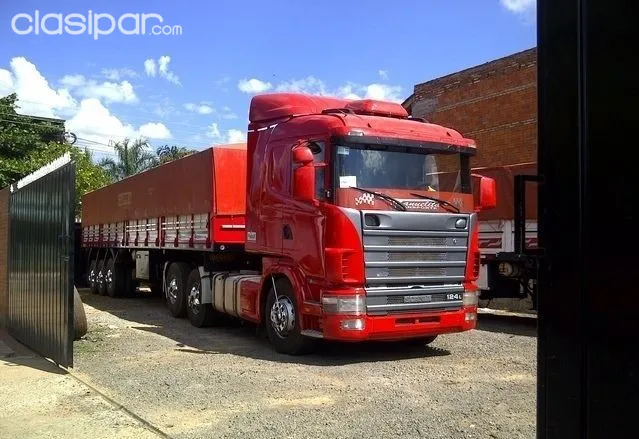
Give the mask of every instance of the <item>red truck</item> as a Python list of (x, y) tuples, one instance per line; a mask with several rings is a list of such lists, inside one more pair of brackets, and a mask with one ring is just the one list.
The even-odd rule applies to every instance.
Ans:
[(410, 117), (400, 104), (373, 100), (348, 100), (289, 93), (255, 95), (250, 104), (247, 144), (216, 146), (155, 168), (87, 194), (83, 197), (82, 244), (87, 253), (89, 283), (94, 292), (113, 296), (130, 293), (144, 283), (163, 296), (172, 315), (187, 318), (199, 328), (225, 315), (264, 326), (273, 347), (279, 352), (294, 355), (310, 351), (316, 339), (347, 341), (380, 340), (414, 340), (430, 344), (438, 335), (474, 329), (479, 292), (476, 283), (479, 274), (478, 211), (496, 206), (494, 179), (471, 176), (470, 158), (476, 153), (475, 143), (451, 129)]

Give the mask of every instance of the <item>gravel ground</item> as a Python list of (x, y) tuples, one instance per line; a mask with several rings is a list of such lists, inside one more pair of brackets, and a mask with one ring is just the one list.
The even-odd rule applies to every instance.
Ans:
[(89, 334), (75, 344), (75, 373), (171, 437), (178, 438), (319, 438), (499, 438), (510, 439), (535, 437), (536, 340), (533, 327), (492, 319), (481, 323), (482, 329), (460, 334), (441, 336), (429, 347), (412, 347), (395, 343), (377, 343), (361, 345), (324, 344), (316, 354), (303, 357), (288, 357), (277, 354), (247, 326), (231, 325), (214, 328), (194, 329), (187, 320), (171, 318), (162, 301), (147, 298), (115, 299), (91, 295), (83, 290), (82, 294), (89, 321)]
[(150, 439), (159, 437), (135, 419), (112, 405), (100, 395), (84, 385), (48, 361), (22, 347), (22, 352), (16, 352), (8, 357), (0, 358), (0, 439), (64, 439), (68, 438), (115, 439)]

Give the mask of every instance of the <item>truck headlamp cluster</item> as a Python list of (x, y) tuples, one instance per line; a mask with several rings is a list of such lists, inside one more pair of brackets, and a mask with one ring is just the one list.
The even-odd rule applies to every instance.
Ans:
[(322, 296), (322, 309), (324, 314), (331, 315), (339, 314), (356, 315), (360, 315), (365, 314), (366, 307), (365, 304), (365, 297), (361, 295), (356, 295), (352, 296)]

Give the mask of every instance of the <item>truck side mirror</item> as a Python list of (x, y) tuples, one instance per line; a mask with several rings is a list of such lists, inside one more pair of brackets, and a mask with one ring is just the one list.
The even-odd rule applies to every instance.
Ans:
[(312, 163), (296, 167), (293, 172), (293, 197), (301, 201), (313, 202), (315, 195), (315, 168)]
[(494, 179), (488, 177), (480, 176), (479, 185), (479, 197), (478, 208), (481, 210), (487, 210), (495, 208), (497, 204), (496, 183)]
[(313, 154), (311, 150), (308, 146), (304, 145), (300, 145), (292, 148), (292, 160), (294, 164), (301, 165), (306, 165), (313, 162), (314, 160)]
[(293, 172), (292, 191), (294, 197), (300, 201), (313, 202), (315, 195), (315, 168), (313, 164), (314, 158), (312, 151), (308, 144), (301, 144), (292, 149)]

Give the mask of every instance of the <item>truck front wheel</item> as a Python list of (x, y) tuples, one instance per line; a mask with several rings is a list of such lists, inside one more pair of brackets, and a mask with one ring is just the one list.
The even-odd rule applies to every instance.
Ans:
[(303, 336), (301, 333), (300, 318), (294, 292), (289, 282), (284, 279), (280, 279), (275, 282), (275, 288), (271, 287), (268, 293), (265, 308), (264, 317), (267, 334), (270, 342), (277, 352), (290, 355), (296, 355), (305, 354), (311, 352), (313, 347), (313, 340)]
[(189, 272), (189, 268), (187, 264), (180, 262), (171, 263), (167, 271), (166, 282), (166, 299), (169, 310), (174, 317), (185, 317), (187, 305), (186, 283)]

